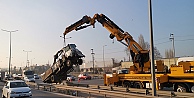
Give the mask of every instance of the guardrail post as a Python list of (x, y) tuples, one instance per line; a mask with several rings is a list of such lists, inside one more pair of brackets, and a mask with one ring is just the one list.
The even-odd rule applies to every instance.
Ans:
[(105, 93), (104, 98), (106, 98), (106, 94)]
[(97, 88), (100, 89), (100, 86), (98, 84)]
[(50, 85), (49, 89), (50, 93), (52, 91), (52, 87)]
[(126, 88), (126, 92), (129, 92), (130, 91), (128, 87)]
[(146, 88), (145, 93), (145, 95), (148, 95), (150, 93), (148, 88), (147, 90)]
[(91, 98), (91, 96), (90, 91), (88, 94), (90, 95), (87, 97)]
[(76, 91), (76, 95), (78, 98), (78, 91)]
[(46, 90), (46, 87), (44, 85), (44, 90)]
[(110, 90), (113, 91), (114, 90), (112, 86), (110, 86)]
[(176, 95), (173, 90), (172, 92), (171, 90), (170, 94), (171, 98), (175, 96), (176, 96)]
[(38, 91), (39, 89), (39, 84), (38, 86)]

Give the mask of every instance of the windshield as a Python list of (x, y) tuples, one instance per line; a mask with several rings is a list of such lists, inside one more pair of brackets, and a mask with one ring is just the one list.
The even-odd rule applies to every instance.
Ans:
[(29, 71), (25, 71), (24, 74), (25, 75), (34, 75), (34, 71), (27, 70)]
[(23, 87), (28, 87), (28, 85), (24, 82), (10, 82), (10, 88), (14, 88)]
[(27, 76), (28, 79), (33, 78), (35, 77), (33, 76)]

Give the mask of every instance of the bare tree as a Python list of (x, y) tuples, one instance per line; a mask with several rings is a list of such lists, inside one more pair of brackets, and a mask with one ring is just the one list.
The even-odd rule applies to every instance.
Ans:
[[(144, 38), (142, 34), (140, 34), (140, 36), (138, 38), (138, 44), (143, 48), (141, 49), (148, 50), (150, 49), (150, 44), (149, 43), (144, 41)], [(154, 47), (154, 57), (155, 59), (159, 59), (163, 57), (162, 56), (157, 48), (158, 47)], [(129, 62), (130, 60), (130, 50), (128, 48), (124, 48), (126, 49), (124, 50), (129, 58)]]
[[(138, 41), (139, 45), (143, 48), (141, 49), (148, 50), (150, 49), (150, 44), (149, 43), (144, 41), (144, 38), (142, 34), (139, 34), (141, 35), (137, 38), (139, 38)], [(157, 48), (158, 47), (154, 47), (154, 57), (155, 59), (159, 59), (163, 57), (162, 56)]]
[(173, 58), (173, 50), (171, 49), (166, 49), (165, 52), (165, 58)]
[(157, 48), (158, 47), (154, 47), (154, 57), (155, 59), (159, 59), (163, 57), (162, 56)]
[(127, 48), (129, 47), (125, 48), (125, 50), (124, 50), (126, 54), (128, 57), (128, 61), (132, 61), (130, 59), (130, 50)]
[(141, 33), (140, 36), (138, 38), (138, 42), (140, 46), (144, 49), (146, 49), (146, 46), (143, 35)]

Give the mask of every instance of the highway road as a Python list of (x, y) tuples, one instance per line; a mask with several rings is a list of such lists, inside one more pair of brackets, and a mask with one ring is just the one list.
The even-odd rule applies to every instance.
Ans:
[[(77, 78), (76, 80), (71, 82), (78, 84), (83, 84), (96, 85), (104, 85), (104, 80), (102, 79), (98, 79), (84, 80), (80, 80), (80, 82), (78, 82)], [(41, 79), (37, 79), (39, 80), (36, 80), (36, 83), (43, 83)]]
[[(34, 89), (32, 87), (32, 94), (33, 94), (32, 98), (77, 98), (73, 96), (72, 96), (59, 93), (56, 93), (45, 91)], [(103, 79), (98, 79), (84, 80), (80, 80), (80, 82), (78, 82), (77, 78), (75, 81), (71, 81), (74, 83), (79, 84), (83, 84), (98, 85), (103, 85)], [(3, 87), (4, 83), (2, 82), (0, 82), (0, 95), (2, 95), (2, 90), (1, 90)], [(37, 83), (43, 83), (41, 79), (37, 79), (36, 82)]]
[[(45, 91), (34, 89), (32, 89), (32, 96), (33, 94), (32, 98), (76, 98), (76, 97), (68, 95), (57, 93), (56, 93)], [(3, 87), (4, 83), (2, 82), (0, 82), (0, 95), (2, 95), (2, 90), (1, 90)]]

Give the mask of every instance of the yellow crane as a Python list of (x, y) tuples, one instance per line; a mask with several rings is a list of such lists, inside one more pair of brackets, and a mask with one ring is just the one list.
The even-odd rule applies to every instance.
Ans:
[[(81, 19), (73, 24), (67, 27), (64, 33), (64, 37), (65, 39), (65, 35), (74, 30), (78, 31), (79, 30), (92, 26), (95, 28), (95, 25), (96, 21), (97, 21), (102, 24), (103, 27), (107, 29), (110, 33), (110, 37), (112, 40), (115, 36), (117, 40), (126, 46), (127, 46), (130, 51), (133, 62), (133, 67), (132, 65), (129, 69), (129, 73), (125, 74), (120, 74), (114, 73), (110, 75), (106, 74), (104, 76), (104, 85), (108, 85), (123, 86), (127, 87), (140, 88), (140, 89), (145, 88), (151, 88), (151, 84), (152, 80), (151, 79), (150, 65), (149, 51), (147, 50), (142, 49), (142, 48), (133, 38), (128, 32), (125, 32), (111, 20), (106, 16), (103, 14), (96, 14), (91, 18), (92, 17), (86, 15)], [(163, 87), (173, 87), (174, 91), (183, 92), (189, 92), (194, 91), (194, 72), (193, 68), (194, 64), (193, 63), (183, 62), (178, 65), (173, 65), (170, 67), (170, 71), (166, 70), (163, 61), (158, 60), (157, 62), (156, 60), (156, 75), (155, 79), (156, 83), (156, 90), (163, 89)]]

